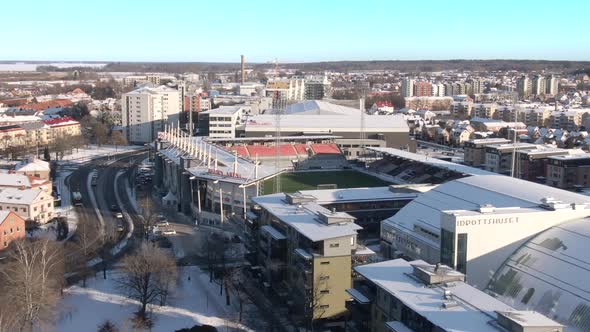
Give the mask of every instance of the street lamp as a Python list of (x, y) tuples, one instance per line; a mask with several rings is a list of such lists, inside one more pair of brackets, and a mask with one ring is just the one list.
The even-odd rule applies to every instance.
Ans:
[(219, 193), (220, 209), (220, 221), (223, 225), (224, 220), (223, 207), (222, 187), (220, 183), (219, 182), (219, 180), (216, 180), (212, 182), (215, 184), (219, 184)]

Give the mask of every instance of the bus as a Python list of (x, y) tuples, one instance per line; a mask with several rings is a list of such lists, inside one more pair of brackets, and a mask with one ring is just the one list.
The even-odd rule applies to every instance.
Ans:
[(73, 192), (72, 195), (72, 202), (74, 206), (82, 206), (82, 194), (81, 196), (80, 192)]

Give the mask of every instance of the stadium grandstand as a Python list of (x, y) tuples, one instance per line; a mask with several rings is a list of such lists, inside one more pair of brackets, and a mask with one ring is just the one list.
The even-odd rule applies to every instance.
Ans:
[(372, 157), (365, 159), (365, 166), (366, 170), (392, 182), (402, 184), (422, 183), (439, 184), (472, 175), (489, 175), (496, 174), (487, 171), (419, 154), (392, 148), (368, 148), (368, 150), (373, 151)]

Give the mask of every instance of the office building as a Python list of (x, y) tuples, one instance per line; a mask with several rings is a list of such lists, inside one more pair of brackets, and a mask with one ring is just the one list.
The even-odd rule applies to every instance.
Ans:
[(570, 155), (561, 155), (548, 157), (547, 173), (546, 178), (546, 183), (551, 186), (566, 189), (581, 188), (590, 186), (590, 154), (572, 154)]
[(238, 129), (244, 125), (246, 118), (251, 113), (251, 109), (249, 106), (238, 105), (234, 106), (223, 106), (209, 111), (201, 112), (198, 114), (199, 135), (204, 136), (208, 136), (211, 138), (234, 138)]

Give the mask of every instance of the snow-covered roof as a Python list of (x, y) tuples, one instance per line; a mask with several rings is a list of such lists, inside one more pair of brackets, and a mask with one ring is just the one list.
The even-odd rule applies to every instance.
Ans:
[(217, 108), (209, 110), (210, 111), (205, 111), (198, 113), (201, 114), (218, 115), (232, 115), (240, 111), (245, 108), (250, 108), (249, 106), (239, 105), (235, 105), (233, 106), (221, 106)]
[(581, 206), (590, 203), (590, 197), (580, 194), (524, 180), (501, 175), (484, 175), (480, 176), (471, 176), (451, 181), (440, 185), (420, 195), (414, 200), (405, 206), (395, 215), (383, 221), (384, 224), (393, 224), (413, 232), (414, 225), (425, 225), (430, 229), (440, 231), (441, 225), (441, 211), (456, 210), (478, 210), (482, 205), (491, 204), (497, 208), (517, 208), (521, 210), (526, 209), (541, 209), (542, 199), (550, 197), (568, 204), (575, 203)]
[[(315, 242), (329, 239), (355, 235), (362, 227), (352, 222), (327, 224), (318, 219), (321, 213), (327, 214), (331, 214), (331, 211), (314, 202), (310, 202), (301, 204), (289, 204), (286, 200), (286, 195), (282, 193), (276, 194), (254, 197), (253, 196), (252, 201), (259, 205), (282, 222), (291, 227), (310, 240)], [(353, 217), (345, 213), (340, 212), (339, 214), (345, 215), (353, 219)]]
[(19, 174), (4, 172), (0, 172), (0, 187), (19, 187), (23, 186), (29, 188), (32, 186), (30, 179), (27, 175)]
[(28, 205), (33, 203), (36, 199), (43, 191), (40, 189), (28, 189), (8, 188), (0, 189), (0, 203), (7, 204), (21, 204)]
[(374, 187), (370, 188), (365, 188), (330, 189), (316, 190), (302, 190), (298, 192), (306, 196), (313, 196), (317, 204), (328, 204), (336, 202), (342, 202), (353, 201), (357, 202), (362, 201), (378, 201), (402, 199), (412, 199), (418, 196), (418, 191), (408, 190), (403, 190), (390, 189), (390, 187)]
[[(359, 274), (390, 294), (400, 301), (406, 306), (440, 328), (445, 331), (460, 331), (497, 332), (498, 328), (490, 324), (496, 317), (495, 311), (513, 311), (512, 307), (461, 281), (455, 281), (438, 286), (434, 285), (427, 287), (421, 282), (411, 276), (413, 271), (412, 265), (428, 265), (422, 261), (416, 261), (408, 262), (402, 259), (396, 259), (387, 261), (359, 266), (354, 268)], [(444, 303), (450, 301), (445, 298), (445, 291), (450, 291), (452, 295), (452, 300), (456, 302), (455, 306), (445, 308)]]
[(284, 114), (288, 116), (289, 115), (355, 115), (360, 117), (360, 109), (335, 104), (320, 100), (308, 100), (305, 101), (289, 105), (286, 109)]
[(26, 160), (21, 162), (16, 165), (15, 170), (22, 172), (48, 171), (50, 170), (50, 166), (48, 162), (41, 160), (37, 158), (33, 158), (32, 160)]
[[(281, 116), (280, 122), (281, 130), (286, 132), (290, 131), (301, 132), (324, 132), (328, 133), (332, 131), (338, 132), (349, 131), (355, 132), (360, 130), (361, 117), (359, 112), (356, 116), (344, 115), (340, 116), (319, 114), (299, 115), (296, 114)], [(393, 132), (408, 132), (409, 128), (407, 123), (402, 115), (367, 115), (364, 117), (365, 125), (365, 131), (370, 132), (380, 132), (384, 133)], [(247, 119), (245, 128), (246, 132), (266, 132), (271, 131), (274, 133), (276, 129), (276, 116), (271, 114), (253, 115)]]
[(590, 325), (590, 243), (590, 220), (586, 218), (564, 223), (546, 230), (530, 240), (513, 254), (496, 273), (494, 277), (495, 282), (490, 283), (488, 289), (498, 295), (499, 299), (520, 309), (527, 310), (533, 309), (551, 317), (567, 326), (566, 331), (571, 332), (590, 331)]

